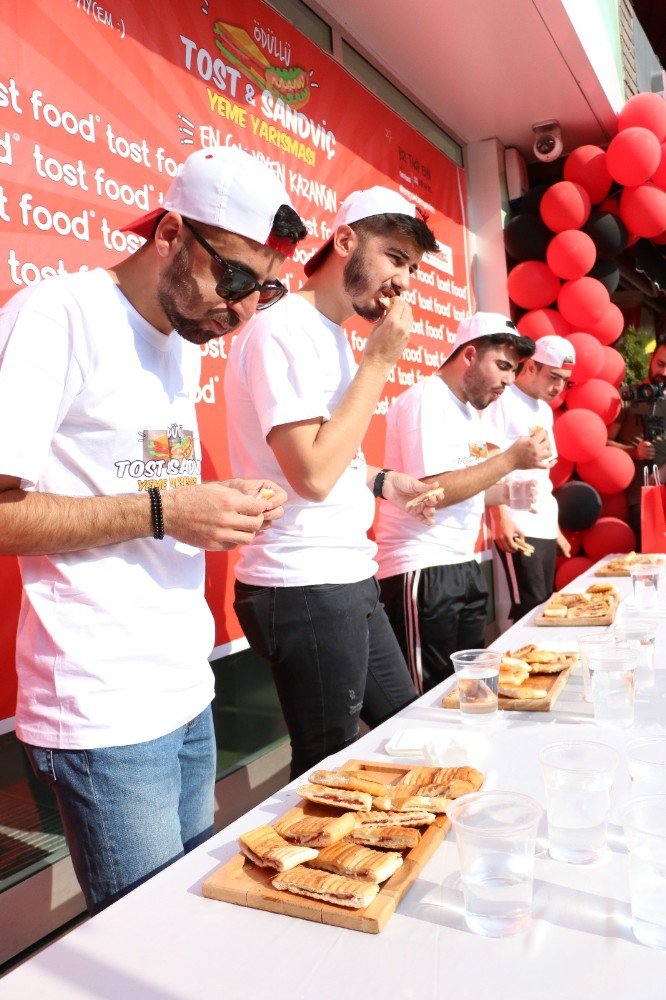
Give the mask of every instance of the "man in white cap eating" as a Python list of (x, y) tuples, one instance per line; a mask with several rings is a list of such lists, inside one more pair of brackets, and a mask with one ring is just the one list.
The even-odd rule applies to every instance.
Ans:
[(75, 871), (92, 914), (212, 835), (216, 752), (212, 720), (213, 675), (207, 659), (213, 645), (213, 621), (204, 597), (204, 549), (227, 549), (246, 544), (281, 515), (286, 493), (259, 473), (253, 482), (201, 483), (201, 450), (194, 405), (200, 374), (201, 344), (236, 329), (256, 311), (273, 305), (287, 292), (276, 275), (306, 230), (275, 174), (239, 149), (217, 148), (193, 152), (167, 193), (163, 206), (127, 226), (148, 241), (120, 264), (50, 279), (12, 298), (0, 314), (0, 424), (17, 430), (7, 438), (0, 462), (0, 552), (19, 554), (24, 592), (17, 642), (18, 698), (15, 727), (37, 775), (55, 791)]
[[(227, 424), (233, 474), (252, 478), (259, 467), (290, 493), (283, 519), (269, 533), (257, 535), (238, 560), (235, 609), (252, 649), (269, 659), (292, 744), (292, 778), (359, 738), (359, 718), (374, 727), (417, 696), (379, 598), (374, 545), (367, 536), (375, 510), (375, 496), (402, 507), (427, 487), (410, 476), (369, 467), (360, 447), (390, 370), (407, 345), (412, 324), (411, 307), (400, 297), (425, 252), (438, 250), (435, 238), (412, 204), (394, 190), (379, 186), (348, 195), (335, 217), (332, 236), (306, 264), (307, 283), (270, 313), (256, 317), (234, 343), (227, 363), (225, 398), (235, 418)], [(356, 364), (341, 323), (355, 315), (372, 322), (360, 365)]]
[[(511, 598), (510, 619), (515, 621), (546, 600), (553, 593), (557, 547), (568, 557), (571, 546), (559, 529), (557, 502), (553, 496), (551, 479), (547, 469), (539, 469), (529, 475), (537, 481), (537, 496), (531, 510), (523, 510), (504, 505), (492, 508), (494, 539), (505, 569)], [(489, 443), (505, 451), (518, 437), (544, 431), (548, 434), (551, 450), (551, 464), (557, 459), (557, 453), (553, 433), (553, 411), (550, 404), (562, 391), (570, 380), (575, 362), (574, 346), (562, 336), (548, 335), (537, 340), (534, 354), (526, 361), (512, 386), (484, 413), (484, 425)]]
[(534, 343), (520, 335), (511, 320), (499, 314), (479, 312), (460, 321), (452, 353), (438, 371), (397, 398), (388, 415), (385, 465), (402, 468), (427, 482), (438, 483), (441, 493), (432, 525), (423, 527), (393, 507), (381, 507), (377, 533), (382, 597), (418, 690), (427, 690), (452, 673), (450, 654), (461, 649), (484, 647), (488, 588), (475, 554), (485, 506), (507, 499), (507, 485), (494, 485), (514, 470), (539, 467), (551, 453), (546, 432), (518, 438), (505, 453), (488, 458), (487, 439), (480, 412), (501, 396), (513, 382), (520, 363), (532, 354)]

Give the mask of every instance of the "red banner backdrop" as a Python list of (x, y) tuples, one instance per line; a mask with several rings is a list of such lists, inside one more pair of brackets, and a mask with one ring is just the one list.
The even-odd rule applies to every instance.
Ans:
[[(5, 9), (0, 34), (5, 55), (0, 73), (0, 298), (63, 271), (113, 263), (139, 246), (139, 238), (119, 231), (131, 218), (158, 206), (183, 160), (196, 147), (237, 144), (266, 162), (280, 176), (308, 227), (308, 238), (282, 277), (293, 291), (301, 286), (303, 262), (329, 234), (337, 207), (351, 189), (381, 184), (397, 188), (427, 211), (442, 248), (440, 256), (424, 262), (406, 295), (416, 313), (412, 339), (387, 386), (365, 445), (369, 462), (382, 462), (385, 414), (393, 396), (437, 368), (448, 354), (457, 322), (471, 310), (463, 171), (366, 90), (279, 15), (257, 0), (108, 0), (24, 0)], [(199, 413), (204, 455), (203, 478), (226, 478), (228, 467), (222, 382), (228, 343), (216, 339), (204, 347)], [(0, 718), (14, 714), (13, 647), (19, 600), (18, 576), (14, 559), (0, 559), (0, 662)], [(207, 593), (216, 618), (218, 645), (241, 636), (231, 606), (230, 556), (222, 555), (207, 559)], [(361, 319), (348, 323), (349, 340), (358, 356), (368, 331)]]

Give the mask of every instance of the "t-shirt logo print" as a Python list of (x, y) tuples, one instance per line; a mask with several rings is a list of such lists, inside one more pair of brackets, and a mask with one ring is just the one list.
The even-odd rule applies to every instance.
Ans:
[(119, 478), (129, 477), (136, 480), (139, 490), (154, 486), (162, 488), (192, 485), (200, 481), (201, 461), (197, 459), (194, 431), (183, 428), (182, 424), (175, 423), (166, 428), (146, 429), (139, 432), (138, 438), (142, 448), (142, 458), (133, 460), (127, 459), (115, 463), (116, 473)]
[(469, 442), (469, 453), (471, 457), (480, 460), (486, 459), (488, 456), (488, 450), (486, 442)]
[(184, 430), (181, 424), (173, 424), (167, 429), (155, 429), (144, 430), (142, 434), (143, 446), (143, 461), (160, 460), (167, 462), (171, 459), (191, 459), (194, 455), (194, 436), (192, 430)]

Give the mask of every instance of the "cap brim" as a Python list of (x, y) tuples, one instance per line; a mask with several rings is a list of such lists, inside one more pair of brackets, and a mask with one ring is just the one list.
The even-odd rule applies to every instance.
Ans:
[(333, 240), (333, 236), (331, 236), (304, 265), (304, 273), (309, 277), (321, 264), (330, 250)]
[(160, 207), (138, 218), (129, 224), (121, 227), (121, 232), (132, 232), (148, 240), (152, 237), (159, 219), (168, 211), (164, 207)]

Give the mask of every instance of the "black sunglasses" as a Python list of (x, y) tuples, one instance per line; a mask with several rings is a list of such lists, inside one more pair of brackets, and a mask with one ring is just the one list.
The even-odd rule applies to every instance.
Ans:
[(279, 280), (273, 279), (263, 283), (256, 282), (254, 275), (248, 271), (228, 261), (217, 252), (187, 219), (183, 218), (183, 223), (192, 233), (195, 239), (223, 270), (223, 275), (217, 283), (216, 292), (221, 298), (231, 302), (238, 301), (257, 291), (260, 293), (257, 307), (258, 311), (266, 309), (275, 304), (287, 294), (288, 290)]

